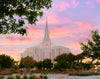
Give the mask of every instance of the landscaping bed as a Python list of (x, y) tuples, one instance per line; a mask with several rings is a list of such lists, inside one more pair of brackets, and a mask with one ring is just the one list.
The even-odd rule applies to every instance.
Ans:
[(48, 79), (47, 75), (38, 75), (40, 76), (34, 75), (7, 75), (9, 76), (4, 75), (0, 75), (0, 79)]
[(87, 76), (96, 75), (100, 75), (100, 73), (96, 72), (73, 72), (68, 74), (71, 76)]

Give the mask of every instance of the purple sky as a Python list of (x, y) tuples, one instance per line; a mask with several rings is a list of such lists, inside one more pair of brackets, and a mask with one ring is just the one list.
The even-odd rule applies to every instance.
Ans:
[(48, 23), (49, 31), (51, 39), (51, 40), (54, 44), (64, 46), (70, 48), (71, 52), (75, 54), (80, 53), (82, 52), (80, 48), (80, 46), (79, 42), (82, 42), (86, 40), (86, 38), (90, 38), (91, 36), (91, 30), (95, 30), (96, 28), (100, 33), (100, 0), (53, 0), (52, 4), (52, 8), (48, 10), (44, 9), (44, 16), (41, 18), (39, 18), (39, 21), (35, 27), (35, 25), (31, 25), (26, 22), (25, 26), (26, 26), (30, 27), (27, 29), (28, 33), (28, 35), (26, 36), (22, 36), (17, 34), (1, 35), (0, 36), (0, 53), (3, 53), (11, 56), (16, 59), (14, 60), (19, 60), (20, 58), (20, 53), (22, 53), (25, 49), (26, 48), (37, 45), (38, 44), (43, 40), (45, 24), (46, 17), (48, 17)]

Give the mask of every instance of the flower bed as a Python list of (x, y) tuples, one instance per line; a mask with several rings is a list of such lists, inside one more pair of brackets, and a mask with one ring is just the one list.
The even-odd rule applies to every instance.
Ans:
[(13, 73), (13, 69), (3, 69), (2, 71), (1, 69), (0, 75), (11, 75)]

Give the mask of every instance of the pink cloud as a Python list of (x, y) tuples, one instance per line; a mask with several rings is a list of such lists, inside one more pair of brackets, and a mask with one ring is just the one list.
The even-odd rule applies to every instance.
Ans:
[(80, 48), (80, 45), (78, 41), (73, 41), (73, 44), (66, 46), (67, 47), (71, 48), (72, 49), (76, 49)]
[(85, 7), (95, 8), (96, 6), (95, 2), (98, 3), (100, 3), (100, 0), (93, 0), (85, 2)]
[(19, 61), (20, 59), (20, 54), (22, 53), (19, 53), (23, 51), (16, 51), (18, 52), (14, 51), (0, 51), (0, 54), (5, 54), (12, 57), (12, 59), (13, 57), (15, 61)]
[[(1, 45), (15, 45), (26, 44), (30, 42), (32, 43), (36, 43), (35, 44), (39, 42), (36, 40), (41, 39), (42, 41), (44, 34), (44, 30), (40, 29), (37, 27), (28, 27), (27, 32), (28, 30), (28, 35), (27, 36), (23, 36), (16, 34), (11, 34), (1, 38), (0, 41), (1, 41)], [(84, 33), (88, 31), (89, 30), (93, 30), (94, 28), (91, 24), (86, 22), (80, 21), (78, 22), (74, 22), (75, 26), (74, 24), (74, 27), (77, 27), (73, 29), (73, 26), (72, 25), (66, 26), (57, 26), (53, 29), (49, 29), (50, 35), (51, 38), (55, 38), (68, 37), (73, 37), (74, 39), (75, 35), (75, 34), (82, 33)]]
[[(64, 26), (57, 26), (52, 30), (50, 30), (50, 33), (53, 39), (54, 36), (55, 38), (58, 37), (65, 37), (63, 36), (75, 37), (75, 34), (84, 33), (88, 31), (88, 30), (92, 30), (95, 28), (92, 26), (93, 25), (87, 22), (81, 21), (77, 21), (79, 22), (73, 22), (74, 25)], [(74, 29), (74, 27), (75, 27), (75, 28)]]
[(91, 8), (95, 8), (96, 7), (94, 3), (95, 2), (90, 1), (92, 2), (89, 1), (85, 3), (87, 5), (84, 5)]
[[(38, 27), (28, 27), (27, 32), (28, 32), (27, 36), (26, 35), (22, 36), (18, 34), (9, 34), (9, 35), (4, 35), (4, 37), (2, 37), (0, 41), (3, 41), (1, 42), (1, 45), (20, 45), (20, 44), (25, 44), (26, 43), (26, 44), (29, 43), (29, 41), (33, 43), (37, 43), (37, 41), (36, 41), (37, 39), (41, 39), (43, 37), (43, 33), (42, 32), (44, 31), (38, 28)], [(6, 40), (4, 41), (4, 40)], [(5, 42), (5, 41), (7, 41)]]
[[(88, 32), (89, 29), (90, 31), (94, 29), (94, 27), (92, 26), (93, 25), (87, 22), (81, 21), (77, 21), (79, 22), (74, 22), (72, 23), (76, 25), (72, 26), (74, 25), (64, 26), (56, 26), (54, 29), (50, 30), (50, 34), (51, 38), (55, 38), (68, 37), (73, 37), (74, 39), (75, 35), (76, 34)], [(81, 35), (82, 38), (84, 35)], [(74, 29), (74, 27), (75, 27), (75, 28)], [(88, 38), (88, 35), (87, 36)], [(85, 37), (86, 37), (86, 36), (85, 35)]]
[(51, 38), (55, 38), (68, 37), (75, 37), (71, 32), (71, 28), (70, 28), (67, 26), (56, 26), (54, 29), (50, 30), (50, 34)]
[[(27, 36), (22, 36), (17, 34), (13, 34), (6, 36), (2, 38), (3, 42), (2, 40), (1, 45), (15, 45), (26, 44), (30, 42), (32, 43), (36, 43), (39, 41), (36, 42), (35, 40), (39, 39), (43, 39), (44, 33), (44, 31), (36, 27), (30, 27), (26, 30), (29, 32)], [(71, 28), (70, 28), (66, 26), (61, 27), (63, 26), (57, 26), (53, 29), (49, 29), (50, 37), (53, 38), (67, 37), (74, 37), (74, 35), (69, 32), (71, 32)], [(5, 39), (6, 42), (4, 42)]]
[(76, 0), (71, 0), (72, 6), (74, 8), (76, 8), (79, 4), (80, 3)]
[(5, 51), (5, 47), (0, 47), (0, 55), (2, 51)]
[[(69, 45), (64, 46), (70, 48), (71, 52), (74, 54), (78, 54), (82, 52), (81, 48), (80, 50), (81, 47), (79, 41), (74, 41), (76, 40), (71, 41), (71, 44)], [(74, 37), (74, 39), (75, 39), (75, 38)]]
[(100, 0), (93, 0), (95, 1), (99, 3), (100, 3)]
[(77, 21), (79, 22), (73, 22), (80, 27), (80, 30), (78, 31), (84, 31), (82, 32), (89, 30), (93, 30), (94, 29), (93, 25), (87, 22), (81, 21)]
[(56, 10), (61, 12), (67, 10), (69, 8), (76, 8), (79, 4), (80, 3), (76, 0), (71, 0), (67, 1), (59, 1), (53, 4), (53, 8)]
[(81, 35), (79, 36), (81, 37), (88, 37), (88, 35), (83, 35), (85, 34)]
[[(48, 12), (45, 13), (45, 17), (46, 15), (48, 19), (48, 24), (65, 24), (71, 22), (71, 19), (67, 17), (63, 17), (63, 16), (56, 14), (58, 13), (48, 11)], [(44, 17), (43, 19), (42, 19), (38, 22), (36, 23), (39, 24), (45, 24), (46, 22)]]
[(67, 9), (70, 5), (67, 1), (63, 1), (59, 3), (58, 3), (54, 5), (53, 4), (54, 8), (58, 9), (58, 11), (63, 11)]
[(23, 51), (7, 51), (5, 47), (0, 47), (0, 56), (1, 54), (5, 54), (9, 56), (10, 56), (16, 60), (19, 60), (20, 58), (20, 53)]

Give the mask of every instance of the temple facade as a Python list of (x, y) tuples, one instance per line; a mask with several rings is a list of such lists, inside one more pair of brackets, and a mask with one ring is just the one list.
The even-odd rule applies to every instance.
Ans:
[(32, 58), (37, 61), (41, 61), (47, 58), (52, 59), (50, 60), (54, 60), (55, 57), (61, 54), (65, 53), (69, 53), (70, 52), (69, 48), (68, 48), (61, 46), (57, 46), (52, 43), (50, 39), (49, 34), (47, 21), (46, 19), (46, 24), (44, 38), (42, 42), (38, 45), (33, 47), (28, 48), (24, 51), (25, 52), (21, 54), (21, 58), (28, 56), (34, 57)]

